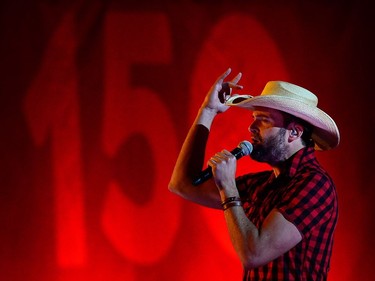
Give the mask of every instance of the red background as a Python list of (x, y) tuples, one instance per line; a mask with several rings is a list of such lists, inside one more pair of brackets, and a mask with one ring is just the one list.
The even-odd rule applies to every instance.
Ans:
[[(0, 153), (0, 264), (1, 280), (70, 280), (149, 280), (241, 280), (241, 266), (231, 247), (221, 212), (207, 209), (181, 199), (167, 191), (167, 185), (178, 152), (199, 105), (213, 81), (230, 66), (235, 73), (243, 72), (244, 93), (258, 94), (268, 80), (286, 80), (304, 86), (317, 94), (320, 99), (319, 105), (335, 119), (341, 131), (340, 147), (327, 153), (318, 153), (319, 160), (335, 180), (339, 196), (340, 212), (329, 281), (374, 280), (374, 244), (372, 234), (374, 230), (374, 175), (372, 171), (374, 137), (372, 133), (374, 126), (372, 67), (374, 63), (373, 22), (371, 9), (362, 1), (287, 1), (281, 4), (276, 1), (156, 1), (152, 2), (130, 1), (1, 1), (0, 50), (1, 65), (0, 120), (1, 132)], [(208, 156), (223, 148), (231, 149), (248, 136), (247, 129), (251, 119), (248, 112), (232, 109), (215, 121)], [(245, 159), (239, 162), (239, 172), (268, 168)]]

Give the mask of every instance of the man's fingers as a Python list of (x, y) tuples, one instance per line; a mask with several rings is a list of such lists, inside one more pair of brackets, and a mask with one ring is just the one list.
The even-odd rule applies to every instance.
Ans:
[(241, 72), (237, 74), (235, 78), (233, 78), (231, 82), (235, 84), (237, 84), (241, 78), (242, 77), (242, 73)]
[(231, 72), (231, 68), (229, 68), (220, 76), (219, 77), (216, 82), (218, 84), (222, 84), (224, 80)]
[(242, 85), (234, 84), (229, 84), (231, 88), (239, 89), (243, 89), (243, 86)]
[(241, 85), (237, 84), (241, 78), (242, 77), (242, 73), (239, 73), (236, 77), (229, 82), (228, 83), (229, 87), (232, 88), (238, 89), (242, 89), (244, 87)]

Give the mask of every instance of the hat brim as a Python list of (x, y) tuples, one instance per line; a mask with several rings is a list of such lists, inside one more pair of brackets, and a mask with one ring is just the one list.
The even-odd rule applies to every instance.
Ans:
[(238, 95), (236, 96), (232, 96), (226, 101), (226, 105), (231, 106), (238, 107), (254, 111), (258, 107), (264, 107), (279, 110), (288, 113), (308, 122), (314, 126), (313, 134), (312, 137), (315, 143), (315, 150), (328, 150), (337, 147), (340, 141), (340, 136), (338, 128), (333, 119), (326, 113), (317, 107), (312, 106), (295, 99), (283, 96), (269, 95), (257, 96), (253, 97), (248, 95)]

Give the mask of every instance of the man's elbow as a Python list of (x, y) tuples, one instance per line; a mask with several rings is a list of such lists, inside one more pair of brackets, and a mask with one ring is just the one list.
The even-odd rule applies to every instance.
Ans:
[(168, 190), (173, 193), (177, 193), (178, 187), (178, 186), (175, 182), (171, 180), (168, 185)]
[(255, 259), (250, 259), (248, 258), (242, 261), (243, 266), (246, 270), (250, 270), (258, 267), (262, 265), (260, 264), (258, 264)]
[(258, 267), (259, 267), (258, 259), (255, 255), (251, 254), (243, 254), (241, 255), (240, 256), (240, 260), (243, 265), (244, 268), (248, 270)]
[(185, 185), (183, 181), (174, 179), (172, 178), (169, 183), (168, 186), (168, 190), (173, 193), (182, 196), (180, 195), (184, 194), (184, 185)]
[(268, 253), (268, 252), (261, 249), (259, 249), (256, 251), (248, 252), (240, 254), (240, 260), (242, 263), (244, 268), (248, 270), (249, 270), (263, 266), (267, 264), (278, 257), (280, 255), (275, 255)]
[(244, 268), (248, 270), (256, 268), (264, 265), (268, 263), (268, 262), (262, 254), (261, 249), (256, 250), (254, 249), (251, 251), (244, 251), (241, 253), (239, 255), (240, 260), (243, 265)]

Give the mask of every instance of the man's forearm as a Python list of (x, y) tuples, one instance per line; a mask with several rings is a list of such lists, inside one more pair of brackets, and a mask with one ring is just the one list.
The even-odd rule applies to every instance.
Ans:
[(199, 173), (202, 168), (204, 159), (205, 151), (211, 125), (216, 114), (211, 114), (209, 110), (200, 109), (196, 118), (186, 137), (175, 165), (170, 184), (173, 189), (177, 189), (183, 185), (191, 184), (193, 177)]
[(220, 207), (218, 191), (213, 182), (210, 182), (198, 187), (192, 185), (193, 178), (197, 176), (201, 171), (204, 163), (205, 152), (211, 126), (216, 115), (217, 114), (208, 109), (208, 110), (204, 108), (199, 110), (198, 114), (184, 142), (174, 168), (169, 186), (169, 190), (185, 198), (193, 201), (197, 203), (216, 208)]

